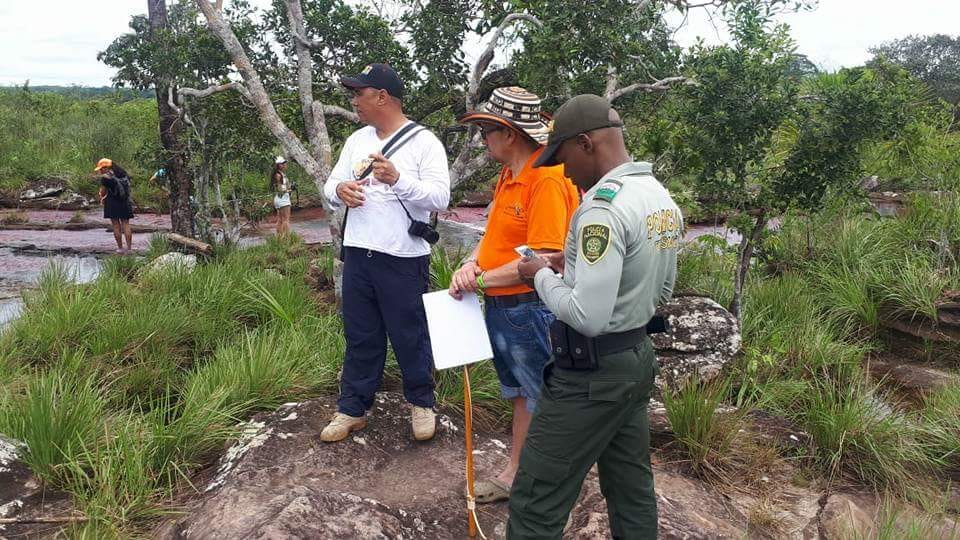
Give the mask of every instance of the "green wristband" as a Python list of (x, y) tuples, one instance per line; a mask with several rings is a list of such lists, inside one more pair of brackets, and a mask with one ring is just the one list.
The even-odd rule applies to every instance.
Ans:
[(485, 271), (478, 275), (476, 280), (478, 285), (480, 289), (484, 289), (487, 287), (484, 283), (483, 277), (485, 273)]

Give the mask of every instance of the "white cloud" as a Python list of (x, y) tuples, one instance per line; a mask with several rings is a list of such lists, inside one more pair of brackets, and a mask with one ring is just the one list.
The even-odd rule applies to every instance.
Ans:
[[(129, 30), (128, 23), (132, 15), (146, 12), (146, 0), (0, 0), (0, 81), (0, 85), (21, 84), (28, 78), (35, 85), (56, 84), (109, 85), (114, 71), (96, 60), (97, 53), (106, 48), (115, 37)], [(911, 34), (957, 33), (956, 21), (960, 20), (960, 2), (952, 0), (822, 0), (814, 12), (785, 15), (783, 20), (790, 24), (799, 49), (820, 66), (829, 69), (860, 64), (869, 58), (867, 47)], [(687, 26), (676, 35), (682, 44), (692, 43), (698, 36), (715, 43), (724, 37), (724, 31), (715, 29), (702, 10), (695, 10)], [(254, 0), (257, 5), (267, 4), (267, 0)]]

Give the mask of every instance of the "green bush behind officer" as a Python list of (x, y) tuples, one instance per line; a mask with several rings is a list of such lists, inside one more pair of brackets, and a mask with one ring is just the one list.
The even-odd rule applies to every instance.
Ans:
[(564, 164), (564, 174), (586, 192), (573, 217), (562, 254), (526, 259), (520, 262), (519, 275), (532, 280), (539, 295), (558, 320), (551, 330), (553, 354), (511, 491), (508, 539), (560, 538), (566, 519), (578, 496), (583, 480), (595, 462), (598, 466), (600, 486), (607, 502), (613, 538), (656, 538), (657, 510), (649, 452), (648, 404), (657, 368), (653, 348), (645, 330), (658, 305), (670, 299), (676, 274), (677, 247), (682, 236), (682, 215), (666, 189), (652, 176), (650, 163), (634, 162), (625, 147), (620, 119), (607, 100), (595, 95), (579, 95), (557, 109), (548, 145), (534, 166)]

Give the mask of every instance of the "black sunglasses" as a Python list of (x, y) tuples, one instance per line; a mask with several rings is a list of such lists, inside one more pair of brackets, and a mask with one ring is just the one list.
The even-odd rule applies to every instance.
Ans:
[(495, 132), (505, 129), (504, 127), (500, 126), (480, 126), (480, 130), (482, 138), (486, 139), (489, 135)]

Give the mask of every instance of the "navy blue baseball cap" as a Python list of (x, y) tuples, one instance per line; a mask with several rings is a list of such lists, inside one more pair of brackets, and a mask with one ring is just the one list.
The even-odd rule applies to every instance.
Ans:
[(368, 87), (385, 90), (389, 94), (398, 99), (403, 99), (404, 87), (402, 82), (394, 69), (387, 64), (375, 63), (366, 66), (360, 73), (354, 76), (343, 76), (340, 80), (341, 84), (349, 88), (363, 88)]

